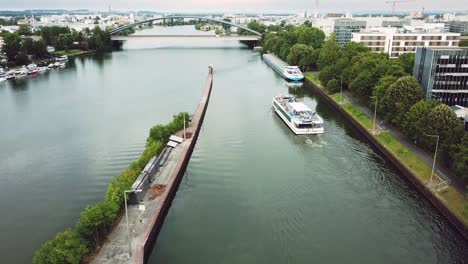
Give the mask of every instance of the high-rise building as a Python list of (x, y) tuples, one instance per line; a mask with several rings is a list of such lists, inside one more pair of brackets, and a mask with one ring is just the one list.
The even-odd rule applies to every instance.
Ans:
[(468, 107), (468, 48), (435, 48), (417, 47), (415, 61), (413, 71), (413, 77), (419, 81), (427, 98), (432, 98), (437, 99), (450, 106), (457, 105)]

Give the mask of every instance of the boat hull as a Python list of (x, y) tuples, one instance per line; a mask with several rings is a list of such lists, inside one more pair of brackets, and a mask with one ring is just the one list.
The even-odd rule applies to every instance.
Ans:
[(296, 82), (303, 81), (304, 77), (296, 76), (291, 76), (287, 75), (284, 73), (284, 69), (281, 68), (272, 61), (267, 57), (263, 56), (264, 61), (279, 74), (286, 80)]
[(300, 129), (295, 127), (291, 122), (289, 117), (285, 116), (282, 109), (279, 107), (275, 101), (273, 101), (273, 106), (277, 115), (281, 118), (286, 125), (297, 135), (303, 135), (318, 134), (322, 134), (324, 133), (324, 129), (323, 127), (317, 128), (306, 128)]

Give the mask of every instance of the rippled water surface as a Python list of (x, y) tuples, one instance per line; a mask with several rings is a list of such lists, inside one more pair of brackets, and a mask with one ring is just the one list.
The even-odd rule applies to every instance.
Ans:
[[(143, 149), (148, 130), (154, 124), (167, 122), (173, 114), (182, 111), (194, 112), (206, 76), (208, 63), (215, 66), (214, 88), (203, 128), (188, 168), (155, 247), (150, 263), (461, 263), (468, 258), (467, 245), (419, 193), (326, 104), (306, 88), (288, 89), (283, 81), (263, 62), (258, 54), (236, 43), (216, 41), (166, 43), (160, 40), (126, 42), (125, 50), (107, 55), (78, 58), (71, 61), (65, 70), (57, 70), (16, 83), (5, 83), (0, 85), (0, 223), (0, 263), (30, 263), (34, 250), (57, 232), (73, 225), (84, 207), (101, 200), (109, 180), (136, 158)], [(277, 92), (297, 94), (324, 118), (326, 134), (321, 136), (295, 136), (270, 109), (271, 99)]]

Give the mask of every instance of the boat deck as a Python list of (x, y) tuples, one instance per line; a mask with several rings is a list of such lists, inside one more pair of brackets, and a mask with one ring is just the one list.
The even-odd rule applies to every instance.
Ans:
[(276, 56), (277, 55), (271, 54), (264, 54), (263, 57), (270, 60), (271, 62), (275, 64), (282, 69), (286, 67), (287, 66), (291, 66), (285, 62)]

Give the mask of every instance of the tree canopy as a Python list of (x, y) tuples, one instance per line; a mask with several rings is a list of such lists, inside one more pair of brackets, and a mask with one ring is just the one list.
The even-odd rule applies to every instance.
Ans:
[(405, 114), (413, 104), (423, 99), (423, 95), (422, 90), (417, 80), (410, 76), (406, 76), (400, 78), (386, 90), (384, 97), (380, 100), (384, 105), (385, 109), (388, 111), (385, 116), (387, 120), (394, 124), (400, 125), (402, 122)]

